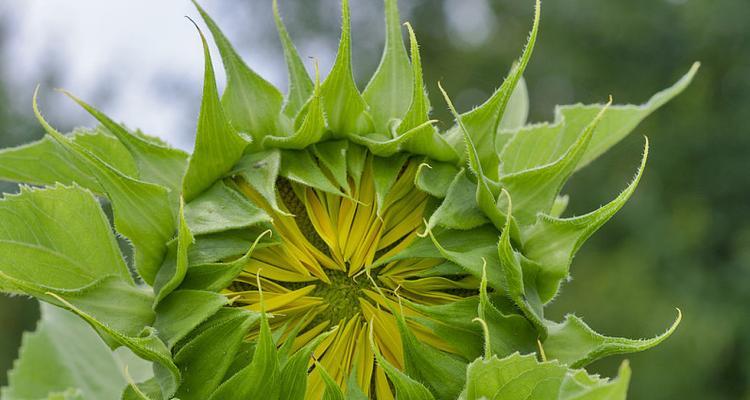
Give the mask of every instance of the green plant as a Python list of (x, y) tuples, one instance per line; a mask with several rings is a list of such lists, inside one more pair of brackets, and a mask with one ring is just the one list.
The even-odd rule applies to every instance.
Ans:
[[(3, 398), (123, 398), (127, 399), (382, 398), (624, 399), (630, 372), (625, 363), (617, 380), (600, 379), (579, 369), (602, 357), (644, 350), (668, 338), (681, 317), (663, 334), (647, 341), (601, 336), (572, 314), (559, 324), (544, 318), (544, 306), (554, 299), (576, 253), (586, 239), (618, 211), (633, 193), (645, 166), (648, 143), (635, 178), (615, 200), (586, 215), (562, 218), (568, 198), (559, 194), (568, 178), (631, 132), (642, 119), (686, 88), (698, 67), (641, 106), (579, 105), (559, 107), (553, 123), (526, 125), (528, 100), (522, 75), (532, 53), (539, 26), (539, 3), (528, 43), (500, 88), (481, 106), (460, 116), (440, 88), (457, 124), (444, 133), (435, 128), (424, 86), (416, 37), (409, 25), (410, 53), (404, 44), (395, 0), (385, 0), (387, 37), (382, 63), (362, 94), (352, 78), (348, 1), (343, 1), (343, 27), (338, 56), (326, 80), (310, 79), (280, 19), (275, 15), (289, 70), (290, 88), (287, 98), (244, 64), (214, 22), (198, 7), (220, 51), (229, 79), (220, 99), (205, 38), (205, 83), (194, 153), (190, 156), (138, 131), (131, 131), (68, 93), (101, 123), (99, 127), (63, 135), (46, 122), (34, 101), (35, 114), (49, 135), (36, 143), (0, 151), (0, 178), (35, 185), (0, 200), (0, 290), (29, 295), (73, 312), (90, 325), (110, 348), (128, 348), (114, 355), (70, 315), (45, 306), (38, 331), (27, 338)], [(127, 264), (98, 198), (111, 204), (114, 228), (133, 249), (133, 263)]]

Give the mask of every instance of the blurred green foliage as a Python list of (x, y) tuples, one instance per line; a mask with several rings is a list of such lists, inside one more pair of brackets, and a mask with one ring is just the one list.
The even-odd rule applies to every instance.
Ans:
[[(686, 317), (675, 335), (658, 348), (630, 357), (634, 372), (630, 397), (634, 399), (750, 399), (750, 312), (750, 159), (750, 138), (746, 110), (750, 109), (750, 3), (746, 0), (633, 0), (625, 1), (557, 0), (543, 2), (542, 23), (537, 49), (526, 74), (532, 105), (530, 121), (552, 120), (554, 104), (604, 102), (611, 93), (617, 103), (641, 103), (656, 91), (668, 86), (696, 60), (703, 62), (697, 78), (687, 92), (643, 123), (636, 132), (650, 137), (652, 152), (643, 181), (628, 205), (586, 244), (572, 266), (573, 281), (566, 285), (548, 317), (562, 319), (561, 310), (577, 310), (595, 329), (615, 336), (650, 337), (666, 328), (679, 306)], [(436, 117), (449, 122), (449, 113), (436, 95), (436, 81), (441, 80), (463, 110), (479, 103), (500, 83), (511, 62), (519, 55), (531, 23), (532, 1), (509, 0), (402, 0), (402, 7), (418, 33)], [(624, 188), (636, 169), (644, 139), (635, 134), (576, 176), (565, 192), (574, 193), (568, 213), (582, 214), (608, 201)], [(306, 39), (321, 35), (334, 46), (338, 15), (335, 0), (307, 1), (298, 6), (291, 0), (281, 3), (293, 36)], [(355, 64), (361, 68), (357, 76), (367, 76), (378, 60), (380, 21), (380, 4), (353, 0), (354, 28)], [(1, 298), (0, 307), (0, 372), (9, 366), (19, 342), (20, 330), (32, 328), (37, 314), (34, 304), (20, 299)], [(40, 134), (36, 125), (13, 111), (16, 106), (0, 89), (0, 146), (19, 144)], [(612, 377), (619, 359), (594, 364), (593, 369)], [(225, 8), (241, 6), (241, 2), (230, 2)], [(267, 40), (275, 41), (270, 25)]]

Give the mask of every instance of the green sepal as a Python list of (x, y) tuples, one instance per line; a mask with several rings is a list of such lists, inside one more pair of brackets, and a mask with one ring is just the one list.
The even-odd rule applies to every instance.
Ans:
[(252, 362), (227, 380), (210, 396), (208, 400), (239, 399), (276, 399), (280, 390), (279, 379), (279, 366), (276, 348), (265, 311), (260, 313), (260, 333), (253, 356)]
[[(302, 348), (289, 357), (281, 367), (279, 378), (279, 382), (283, 383), (280, 388), (279, 399), (300, 400), (304, 399), (306, 391), (308, 374), (308, 367), (314, 351), (324, 339), (330, 335), (333, 331), (328, 331), (317, 336)], [(287, 343), (292, 343), (293, 339), (289, 338)]]
[(158, 304), (155, 310), (156, 317), (153, 325), (162, 341), (171, 349), (194, 329), (215, 313), (228, 302), (226, 297), (217, 293), (199, 290), (177, 290), (172, 292)]
[(643, 174), (648, 156), (648, 140), (646, 139), (642, 160), (635, 178), (621, 194), (609, 203), (590, 213), (576, 217), (566, 218), (554, 217), (542, 214), (538, 215), (536, 223), (522, 230), (524, 257), (531, 263), (536, 264), (543, 274), (537, 282), (542, 301), (546, 303), (552, 299), (557, 292), (561, 281), (567, 277), (570, 265), (575, 254), (589, 237), (623, 207), (635, 190)]
[(630, 376), (630, 370), (627, 363), (623, 363), (620, 369), (618, 378), (610, 381), (586, 374), (584, 370), (572, 370), (555, 362), (538, 362), (533, 355), (521, 355), (517, 353), (501, 359), (494, 356), (486, 359), (480, 358), (467, 367), (467, 385), (459, 399), (464, 400), (497, 399), (517, 400), (530, 399), (561, 400), (625, 400)]
[[(174, 208), (178, 207), (180, 191), (180, 181), (187, 166), (188, 154), (180, 150), (160, 145), (141, 136), (132, 133), (95, 108), (68, 92), (62, 91), (93, 116), (127, 148), (136, 164), (138, 169), (138, 174), (135, 178), (147, 182), (157, 184), (169, 189), (171, 202)], [(113, 161), (111, 156), (103, 160), (109, 163)]]
[(278, 205), (276, 193), (276, 181), (279, 173), (281, 162), (281, 154), (279, 150), (275, 149), (245, 154), (233, 168), (230, 175), (241, 177), (249, 185), (277, 212), (286, 215), (287, 213), (282, 211)]
[(182, 289), (188, 289), (212, 291), (219, 291), (229, 286), (232, 282), (247, 264), (255, 248), (267, 233), (272, 233), (268, 229), (258, 236), (247, 251), (244, 256), (232, 261), (201, 264), (194, 265), (190, 264), (188, 268), (184, 279), (180, 287)]
[(255, 226), (263, 226), (271, 223), (271, 218), (266, 212), (255, 205), (244, 196), (228, 186), (222, 181), (218, 181), (185, 206), (185, 218), (191, 232), (195, 235), (200, 235), (218, 233), (226, 231), (243, 229)]
[(438, 208), (431, 214), (427, 225), (430, 230), (437, 226), (441, 226), (452, 229), (467, 230), (472, 229), (487, 224), (489, 221), (476, 202), (476, 198), (475, 194), (477, 185), (468, 178), (466, 170), (462, 169), (453, 179), (445, 194), (445, 197)]
[(436, 398), (445, 399), (452, 399), (457, 397), (465, 383), (465, 377), (464, 373), (467, 363), (454, 356), (434, 348), (419, 341), (407, 325), (402, 313), (396, 312), (395, 316), (402, 343), (404, 353), (405, 371), (410, 377), (422, 383), (433, 393)]
[(177, 249), (174, 255), (170, 254), (158, 272), (153, 286), (156, 297), (154, 303), (154, 307), (178, 287), (184, 278), (189, 264), (189, 249), (195, 240), (186, 220), (184, 203), (180, 197), (179, 202), (179, 216), (177, 240)]
[(194, 151), (190, 159), (187, 170), (182, 182), (183, 196), (186, 202), (190, 202), (202, 192), (212, 186), (214, 182), (225, 175), (241, 158), (248, 141), (240, 135), (230, 123), (219, 99), (209, 48), (203, 33), (198, 29), (204, 50), (205, 66), (203, 96), (198, 120)]
[(373, 121), (367, 111), (367, 105), (358, 90), (355, 83), (351, 63), (351, 42), (350, 17), (348, 0), (342, 0), (342, 31), (337, 56), (333, 66), (328, 76), (322, 85), (321, 92), (329, 130), (337, 137), (344, 137), (358, 135), (373, 132)]
[(211, 18), (197, 3), (193, 1), (209, 29), (220, 52), (227, 78), (227, 85), (221, 99), (221, 103), (225, 114), (232, 126), (238, 130), (251, 136), (255, 145), (260, 145), (264, 136), (272, 133), (287, 132), (289, 128), (280, 119), (283, 101), (283, 96), (279, 90), (248, 67), (216, 24)]
[(348, 180), (347, 161), (347, 153), (350, 142), (346, 140), (337, 140), (335, 141), (328, 141), (315, 144), (312, 148), (313, 153), (319, 162), (327, 168), (336, 184), (349, 193), (351, 190)]
[(529, 95), (527, 85), (525, 79), (521, 75), (509, 99), (498, 128), (495, 139), (495, 150), (498, 155), (506, 142), (510, 137), (510, 135), (505, 135), (504, 132), (521, 128), (526, 124), (529, 112)]
[[(592, 135), (608, 108), (604, 107), (594, 118), (574, 142), (559, 159), (549, 164), (531, 169), (503, 176), (499, 181), (504, 189), (508, 191), (515, 204), (514, 218), (522, 225), (532, 224), (538, 213), (547, 213), (551, 210), (555, 200), (567, 180), (573, 173), (577, 164), (585, 152), (591, 140)], [(503, 204), (498, 200), (498, 207)]]
[(174, 356), (175, 363), (180, 369), (183, 380), (175, 396), (183, 400), (205, 400), (220, 385), (229, 366), (233, 359), (230, 355), (236, 352), (251, 326), (258, 321), (260, 315), (238, 308), (222, 308), (216, 315), (202, 324), (208, 327), (203, 329), (199, 328), (201, 332), (184, 344)]
[(283, 112), (290, 118), (294, 118), (299, 112), (311, 96), (313, 89), (313, 84), (311, 79), (305, 68), (300, 56), (290, 37), (289, 33), (283, 23), (279, 12), (277, 0), (273, 0), (273, 9), (275, 22), (283, 49), (285, 59), (288, 71), (289, 83), (289, 90)]
[(397, 0), (385, 0), (385, 12), (386, 34), (383, 54), (378, 67), (367, 86), (363, 92), (363, 97), (370, 108), (375, 127), (375, 132), (385, 134), (389, 133), (389, 126), (391, 119), (400, 118), (405, 115), (411, 101), (411, 93), (409, 89), (412, 85), (412, 77), (410, 71), (410, 64), (404, 43), (402, 34)]
[(388, 158), (374, 156), (372, 159), (372, 168), (373, 178), (376, 196), (376, 202), (378, 215), (382, 217), (380, 213), (386, 206), (385, 201), (390, 191), (409, 157), (408, 154), (401, 154)]
[(455, 165), (448, 163), (427, 160), (419, 166), (416, 174), (414, 183), (417, 188), (427, 193), (436, 198), (441, 199), (445, 198), (452, 182), (460, 171)]
[(138, 383), (130, 382), (127, 387), (123, 392), (121, 400), (163, 400), (161, 389), (156, 378), (151, 378), (151, 379)]
[(390, 381), (395, 389), (396, 398), (400, 400), (434, 400), (433, 396), (427, 388), (419, 382), (413, 379), (387, 361), (380, 352), (375, 343), (373, 338), (372, 327), (369, 336), (370, 345), (376, 358), (378, 365), (382, 367)]
[(168, 190), (162, 186), (133, 179), (112, 168), (110, 165), (57, 131), (42, 117), (37, 105), (37, 91), (34, 95), (33, 106), (36, 117), (48, 134), (68, 151), (70, 155), (79, 159), (97, 180), (107, 195), (113, 206), (115, 228), (130, 240), (135, 248), (135, 265), (140, 276), (148, 283), (152, 283), (165, 254), (164, 244), (174, 235), (175, 221), (169, 201)]
[(282, 150), (281, 155), (281, 165), (279, 175), (284, 177), (294, 182), (321, 190), (335, 195), (344, 196), (337, 186), (332, 182), (320, 168), (317, 162), (308, 150)]
[(499, 161), (495, 141), (499, 126), (514, 91), (523, 74), (532, 54), (537, 37), (540, 18), (541, 3), (537, 0), (533, 25), (527, 43), (519, 60), (513, 67), (501, 86), (484, 104), (464, 114), (457, 118), (465, 127), (458, 123), (447, 133), (448, 140), (453, 143), (458, 153), (468, 156), (463, 150), (468, 146), (462, 138), (467, 135), (472, 139), (478, 151), (478, 160), (488, 178), (497, 181)]
[(322, 399), (325, 400), (345, 400), (344, 394), (338, 384), (330, 375), (323, 366), (316, 362), (316, 369), (321, 376), (324, 382), (325, 388)]
[(549, 334), (544, 343), (544, 350), (548, 358), (557, 360), (574, 368), (582, 368), (595, 361), (612, 355), (633, 353), (647, 350), (661, 343), (673, 334), (681, 320), (682, 315), (679, 309), (677, 317), (671, 326), (662, 334), (650, 339), (630, 339), (604, 336), (594, 331), (582, 320), (574, 315), (567, 315), (564, 322), (560, 323), (547, 322)]

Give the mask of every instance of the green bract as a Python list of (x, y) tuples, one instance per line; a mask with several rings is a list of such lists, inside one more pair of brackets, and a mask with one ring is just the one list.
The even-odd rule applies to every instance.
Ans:
[[(18, 193), (0, 199), (0, 288), (5, 293), (30, 295), (60, 308), (45, 306), (37, 332), (27, 335), (18, 361), (2, 393), (4, 399), (329, 399), (625, 399), (630, 371), (624, 362), (617, 380), (600, 379), (580, 369), (605, 356), (641, 351), (660, 343), (674, 331), (681, 317), (663, 334), (647, 341), (600, 336), (573, 314), (560, 323), (546, 320), (544, 311), (568, 276), (572, 259), (585, 240), (618, 211), (635, 191), (647, 160), (648, 141), (634, 179), (609, 204), (582, 216), (562, 217), (569, 197), (560, 195), (567, 178), (628, 135), (640, 121), (686, 88), (698, 68), (696, 64), (682, 79), (638, 107), (605, 104), (560, 106), (552, 123), (526, 125), (528, 97), (522, 77), (538, 36), (539, 4), (526, 48), (504, 82), (484, 104), (460, 116), (441, 87), (442, 94), (457, 123), (445, 133), (436, 129), (424, 85), (416, 36), (407, 23), (410, 51), (404, 44), (396, 0), (385, 0), (387, 35), (382, 63), (362, 93), (353, 80), (348, 3), (343, 0), (343, 31), (335, 64), (325, 80), (309, 77), (274, 4), (275, 17), (289, 70), (290, 91), (286, 96), (247, 67), (209, 16), (198, 7), (220, 51), (229, 82), (220, 97), (205, 37), (205, 82), (194, 152), (191, 156), (139, 131), (130, 131), (81, 100), (68, 95), (100, 121), (98, 128), (61, 134), (44, 119), (34, 97), (34, 111), (48, 135), (40, 141), (0, 151), (0, 179), (24, 183)], [(130, 266), (124, 259), (115, 235), (125, 237), (134, 252)], [(114, 231), (101, 206), (102, 200), (111, 203)]]

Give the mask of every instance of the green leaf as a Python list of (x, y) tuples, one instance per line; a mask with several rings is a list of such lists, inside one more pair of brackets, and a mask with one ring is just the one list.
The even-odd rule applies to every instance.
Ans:
[(203, 97), (197, 127), (197, 131), (194, 151), (190, 159), (187, 170), (182, 182), (183, 194), (186, 202), (190, 201), (203, 191), (212, 186), (216, 180), (224, 176), (241, 157), (248, 142), (238, 134), (229, 122), (218, 96), (212, 63), (207, 43), (203, 33), (198, 30), (204, 48), (205, 66)]
[(290, 36), (283, 23), (278, 8), (278, 4), (277, 0), (273, 0), (273, 9), (275, 22), (283, 48), (285, 61), (287, 65), (289, 80), (289, 91), (284, 108), (284, 113), (290, 118), (294, 118), (310, 97), (313, 90), (313, 84), (306, 70), (297, 50), (292, 41)]
[[(38, 141), (16, 147), (0, 150), (0, 179), (37, 185), (53, 185), (58, 182), (68, 185), (76, 183), (99, 194), (103, 194), (104, 190), (96, 179), (89, 172), (85, 162), (69, 154), (64, 147), (50, 137), (47, 136)], [(77, 129), (68, 135), (72, 141), (108, 162), (111, 166), (126, 175), (133, 177), (137, 175), (138, 171), (134, 160), (122, 143), (103, 128), (100, 127), (94, 130)]]
[(318, 143), (313, 146), (313, 152), (318, 161), (327, 168), (330, 172), (337, 185), (347, 191), (351, 189), (348, 181), (347, 160), (347, 152), (350, 142), (346, 140), (340, 140), (336, 141), (329, 141)]
[[(522, 127), (526, 124), (529, 112), (529, 95), (527, 85), (524, 78), (521, 76), (509, 99), (498, 128), (497, 135), (501, 136), (501, 131), (518, 129)], [(504, 141), (496, 136), (495, 143), (496, 152), (500, 154)]]
[(544, 276), (538, 281), (540, 296), (545, 303), (552, 299), (557, 292), (561, 280), (567, 276), (570, 265), (575, 254), (589, 237), (615, 214), (619, 211), (635, 190), (641, 178), (648, 156), (648, 140), (646, 140), (642, 161), (635, 177), (626, 189), (616, 198), (609, 203), (590, 213), (576, 217), (566, 218), (558, 218), (542, 214), (538, 216), (535, 224), (522, 230), (524, 256), (539, 266)]
[(35, 92), (33, 106), (36, 117), (50, 136), (67, 150), (69, 155), (76, 158), (85, 165), (91, 175), (95, 177), (107, 195), (113, 206), (115, 228), (132, 242), (135, 248), (135, 266), (141, 277), (148, 283), (152, 283), (164, 257), (166, 249), (164, 245), (174, 234), (175, 223), (167, 189), (161, 186), (133, 179), (114, 169), (107, 163), (57, 131), (42, 117), (37, 105), (37, 92)]
[(384, 208), (386, 198), (402, 170), (405, 163), (408, 159), (408, 154), (400, 154), (389, 158), (386, 158), (374, 156), (372, 159), (372, 164), (373, 178), (376, 195), (376, 201), (378, 216)]
[(378, 364), (382, 367), (389, 379), (395, 389), (397, 399), (402, 400), (434, 400), (433, 396), (427, 388), (417, 381), (411, 378), (388, 362), (382, 355), (375, 344), (372, 335), (372, 328), (370, 331), (370, 344), (377, 360)]
[[(187, 166), (188, 155), (183, 151), (160, 145), (128, 131), (122, 125), (118, 124), (96, 109), (69, 93), (64, 91), (64, 93), (80, 105), (93, 116), (127, 148), (138, 167), (138, 173), (135, 178), (160, 185), (170, 190), (171, 202), (176, 209), (179, 203), (180, 188), (179, 184)], [(103, 159), (107, 162), (116, 162), (111, 155)]]
[(229, 366), (233, 359), (230, 355), (236, 352), (245, 336), (252, 325), (257, 322), (259, 315), (239, 308), (223, 308), (213, 317), (202, 324), (206, 326), (205, 330), (200, 328), (200, 333), (185, 344), (175, 355), (174, 359), (182, 374), (183, 380), (175, 397), (186, 400), (206, 400), (216, 388), (220, 385)]
[(481, 226), (489, 222), (487, 218), (478, 206), (476, 202), (476, 184), (472, 182), (467, 176), (466, 170), (462, 169), (454, 178), (447, 190), (444, 200), (431, 216), (427, 225), (431, 229), (437, 226), (441, 226), (453, 229), (467, 230)]
[(415, 178), (415, 186), (421, 190), (429, 194), (434, 197), (441, 199), (445, 198), (451, 184), (460, 170), (454, 164), (433, 161), (429, 161), (420, 165)]
[[(305, 346), (292, 355), (282, 367), (279, 378), (281, 385), (278, 399), (301, 400), (305, 398), (309, 364), (314, 351), (319, 345), (332, 331), (328, 331), (317, 336)], [(293, 339), (287, 339), (289, 343), (293, 343)]]
[(239, 176), (259, 194), (277, 212), (283, 214), (287, 214), (280, 209), (277, 202), (276, 189), (276, 182), (279, 172), (281, 161), (281, 154), (279, 150), (274, 149), (264, 151), (251, 153), (244, 155), (233, 169), (231, 175)]
[(470, 364), (467, 370), (467, 385), (460, 397), (461, 400), (497, 399), (508, 400), (542, 399), (549, 400), (568, 400), (577, 399), (600, 400), (625, 400), (630, 373), (627, 363), (620, 368), (620, 378), (609, 381), (590, 376), (581, 370), (570, 370), (555, 362), (538, 362), (533, 355), (522, 356), (517, 353), (502, 359), (493, 356), (488, 359), (479, 359)]
[(264, 211), (256, 206), (245, 197), (229, 187), (222, 181), (218, 181), (211, 187), (185, 206), (185, 218), (192, 234), (201, 235), (246, 228), (271, 222), (271, 217)]
[(465, 383), (465, 375), (466, 363), (453, 356), (420, 342), (407, 325), (402, 314), (396, 312), (396, 320), (402, 343), (404, 353), (405, 371), (410, 377), (424, 384), (439, 399), (452, 399), (457, 397)]
[(514, 216), (522, 226), (533, 222), (539, 212), (547, 213), (551, 210), (557, 196), (560, 192), (564, 184), (574, 171), (576, 166), (588, 147), (593, 133), (606, 111), (606, 106), (596, 116), (561, 157), (552, 163), (539, 167), (502, 176), (500, 180), (501, 185), (508, 191), (516, 206)]
[(342, 0), (342, 31), (337, 56), (332, 69), (322, 85), (321, 92), (323, 99), (324, 109), (328, 119), (328, 128), (338, 137), (343, 137), (359, 135), (373, 131), (373, 122), (367, 111), (367, 105), (357, 89), (353, 75), (351, 63), (351, 39), (349, 5), (347, 0)]
[(136, 384), (130, 383), (123, 393), (121, 400), (163, 400), (161, 389), (158, 382), (155, 378)]
[(292, 181), (324, 191), (336, 195), (344, 195), (321, 170), (317, 162), (307, 150), (283, 150), (281, 154), (281, 166), (279, 174), (280, 175)]
[(325, 390), (322, 399), (325, 400), (345, 400), (345, 397), (341, 389), (338, 384), (323, 367), (323, 366), (316, 362), (316, 368), (320, 374), (324, 382), (325, 386)]
[(278, 132), (273, 132), (264, 137), (262, 142), (264, 147), (291, 149), (303, 149), (330, 136), (326, 126), (326, 117), (321, 99), (319, 75), (316, 65), (316, 79), (314, 89), (312, 96), (298, 116), (295, 122), (294, 133), (290, 136), (280, 136)]
[(176, 290), (168, 295), (155, 309), (156, 317), (154, 324), (159, 336), (170, 349), (193, 330), (227, 303), (227, 297), (217, 293), (197, 290)]
[(0, 202), (0, 268), (2, 288), (18, 293), (4, 278), (11, 278), (33, 284), (59, 289), (78, 289), (89, 285), (105, 277), (114, 276), (132, 284), (131, 278), (107, 219), (94, 196), (88, 191), (77, 186), (69, 187), (59, 185), (46, 189), (34, 189), (22, 186), (19, 195), (6, 195)]
[(407, 23), (410, 39), (410, 45), (413, 79), (413, 88), (411, 97), (412, 101), (406, 114), (396, 130), (398, 137), (404, 139), (403, 149), (415, 154), (422, 154), (439, 161), (456, 161), (459, 157), (443, 136), (439, 135), (429, 119), (430, 105), (424, 87), (419, 46), (413, 29)]
[(195, 5), (209, 29), (220, 52), (227, 76), (227, 84), (221, 102), (226, 116), (234, 127), (240, 131), (250, 135), (256, 145), (260, 145), (264, 136), (273, 133), (286, 130), (279, 120), (283, 102), (283, 97), (279, 90), (248, 67), (234, 49), (219, 28), (206, 12), (194, 1)]
[(238, 399), (277, 399), (280, 388), (278, 383), (279, 375), (279, 366), (276, 347), (272, 335), (266, 314), (261, 312), (260, 333), (252, 361), (249, 365), (227, 380), (210, 396), (209, 400)]
[(184, 278), (187, 270), (189, 261), (188, 254), (188, 249), (194, 242), (194, 237), (188, 225), (185, 215), (185, 207), (182, 199), (180, 199), (179, 208), (179, 218), (177, 242), (177, 249), (174, 257), (168, 257), (164, 264), (157, 274), (154, 284), (154, 292), (157, 293), (154, 305), (155, 306), (169, 294), (178, 287)]
[(537, 0), (533, 26), (522, 55), (517, 64), (514, 65), (504, 82), (484, 104), (462, 115), (458, 118), (464, 123), (465, 129), (456, 124), (447, 134), (448, 138), (460, 154), (467, 144), (462, 145), (463, 129), (467, 132), (476, 146), (479, 162), (488, 178), (494, 180), (498, 179), (498, 169), (499, 161), (495, 141), (499, 126), (515, 89), (523, 74), (533, 52), (537, 36), (540, 17), (540, 2)]
[(682, 315), (679, 309), (677, 317), (671, 326), (662, 334), (650, 339), (632, 339), (608, 337), (595, 332), (579, 318), (573, 315), (567, 315), (563, 323), (556, 323), (548, 322), (549, 335), (544, 343), (544, 349), (547, 357), (557, 360), (574, 368), (581, 368), (599, 359), (613, 355), (634, 353), (650, 349), (664, 341), (675, 331), (681, 320)]
[[(72, 314), (53, 306), (41, 304), (41, 320), (35, 332), (25, 334), (18, 359), (8, 377), (9, 385), (1, 390), (1, 398), (8, 400), (19, 400), (47, 398), (50, 394), (58, 392), (48, 399), (117, 399), (127, 383), (124, 373), (125, 363), (107, 347), (89, 326)], [(130, 370), (151, 369), (145, 361), (130, 360), (127, 365)], [(81, 397), (74, 396), (77, 391)]]
[[(502, 232), (498, 246), (499, 262), (504, 278), (505, 288), (508, 296), (516, 305), (535, 327), (542, 338), (545, 338), (547, 334), (544, 320), (542, 302), (537, 291), (536, 285), (537, 271), (526, 266), (529, 264), (521, 262), (522, 255), (518, 254), (512, 247), (510, 239), (510, 218), (508, 218), (505, 227)], [(511, 216), (511, 206), (509, 201), (507, 216)]]
[(385, 9), (386, 35), (383, 54), (379, 66), (362, 94), (370, 108), (375, 125), (375, 131), (381, 133), (389, 133), (389, 124), (392, 119), (402, 117), (406, 112), (411, 101), (411, 93), (410, 88), (412, 84), (411, 67), (404, 43), (402, 34), (397, 0), (385, 0)]

